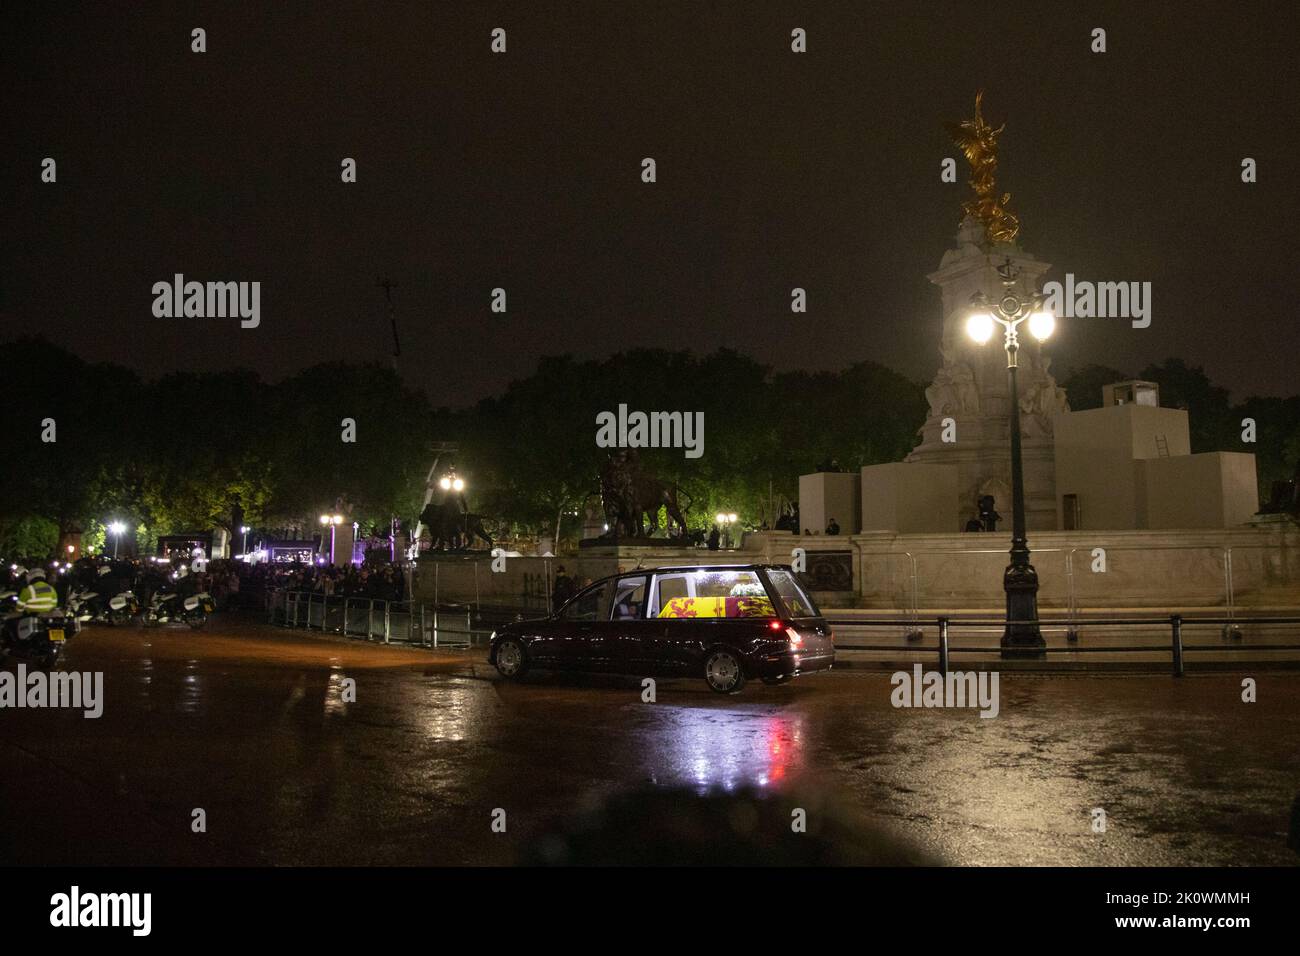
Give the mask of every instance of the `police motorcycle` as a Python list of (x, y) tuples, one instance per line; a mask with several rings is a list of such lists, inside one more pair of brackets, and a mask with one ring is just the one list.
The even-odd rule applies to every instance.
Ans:
[(121, 626), (129, 623), (140, 611), (139, 604), (134, 592), (127, 590), (108, 598), (96, 592), (82, 589), (74, 592), (69, 596), (68, 605), (69, 612), (81, 623), (104, 623), (114, 626)]
[[(140, 612), (139, 605), (134, 592), (129, 589), (110, 595), (94, 588), (83, 587), (73, 589), (68, 596), (68, 611), (81, 623), (104, 623), (115, 626), (125, 625)], [(109, 566), (103, 566), (98, 569), (97, 573), (100, 578), (106, 578), (110, 571)]]
[(169, 591), (155, 590), (151, 596), (148, 605), (141, 608), (141, 623), (147, 626), (154, 626), (169, 623), (173, 618), (179, 596), (175, 591)]
[(184, 597), (180, 600), (180, 604), (175, 613), (175, 620), (188, 624), (193, 630), (199, 630), (205, 627), (211, 614), (215, 608), (214, 600), (209, 592), (199, 592)]
[[(206, 626), (209, 616), (216, 608), (211, 594), (205, 591), (185, 593), (175, 590), (159, 590), (154, 591), (149, 606), (142, 612), (142, 622), (147, 625), (160, 625), (172, 622), (185, 623), (196, 631)], [(173, 575), (178, 580), (188, 576), (190, 570), (183, 565)]]
[(54, 669), (65, 650), (68, 640), (80, 632), (81, 625), (76, 618), (57, 609), (45, 614), (19, 615), (6, 621), (2, 631), (3, 636), (0, 646), (5, 654), (18, 659), (33, 663), (46, 669)]
[[(0, 651), (9, 656), (49, 669), (55, 668), (64, 651), (68, 640), (82, 629), (76, 618), (55, 607), (48, 611), (33, 611), (19, 609), (15, 600), (0, 626)], [(38, 569), (29, 573), (28, 581), (44, 580), (44, 572)]]
[(204, 629), (214, 608), (213, 598), (206, 592), (184, 595), (172, 591), (155, 593), (148, 607), (143, 610), (141, 620), (147, 626), (163, 625), (170, 622), (183, 623), (195, 630)]
[(80, 623), (87, 623), (104, 619), (107, 614), (107, 605), (99, 594), (88, 588), (74, 588), (69, 591), (67, 602), (68, 613)]

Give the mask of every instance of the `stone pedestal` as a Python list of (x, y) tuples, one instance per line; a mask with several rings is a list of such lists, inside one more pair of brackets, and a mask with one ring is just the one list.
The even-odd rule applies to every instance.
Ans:
[(862, 532), (893, 531), (901, 533), (953, 532), (961, 530), (957, 500), (958, 469), (954, 466), (903, 462), (864, 466), (861, 470), (861, 496)]
[(840, 529), (840, 534), (854, 534), (860, 529), (859, 495), (860, 481), (858, 474), (837, 472), (820, 472), (799, 477), (800, 522), (813, 534), (823, 534), (830, 520), (834, 518)]
[[(918, 447), (905, 459), (909, 462), (954, 465), (957, 469), (957, 513), (962, 520), (975, 515), (978, 496), (991, 493), (1009, 528), (1011, 512), (1009, 409), (1009, 390), (1001, 327), (983, 346), (972, 341), (964, 331), (972, 294), (980, 290), (993, 302), (1005, 291), (997, 270), (1008, 258), (1019, 271), (1015, 289), (1023, 296), (1031, 295), (1050, 266), (1021, 250), (1016, 242), (987, 245), (981, 225), (968, 218), (958, 231), (956, 248), (944, 253), (939, 269), (927, 277), (942, 289), (941, 367), (926, 392), (930, 407)], [(1068, 409), (1063, 389), (1058, 388), (1038, 344), (1022, 325), (1018, 362), (1027, 530), (1053, 530), (1058, 526), (1054, 477), (1053, 416)], [(951, 441), (944, 441), (947, 419), (952, 421)]]

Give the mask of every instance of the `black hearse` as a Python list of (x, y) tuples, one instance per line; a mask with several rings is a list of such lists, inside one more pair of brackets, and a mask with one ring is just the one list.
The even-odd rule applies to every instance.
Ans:
[(511, 623), (493, 634), (488, 659), (506, 679), (521, 676), (530, 668), (604, 671), (645, 676), (700, 676), (718, 693), (737, 693), (749, 677), (776, 684), (807, 672), (829, 669), (835, 663), (832, 631), (788, 565), (717, 565), (640, 569), (602, 579), (585, 588), (547, 618)]

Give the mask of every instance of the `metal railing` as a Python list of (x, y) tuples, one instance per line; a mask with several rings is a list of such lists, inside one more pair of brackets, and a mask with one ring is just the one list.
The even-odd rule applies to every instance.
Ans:
[(431, 647), (470, 647), (485, 645), (492, 629), (475, 626), (473, 609), (463, 606), (443, 606), (407, 601), (391, 601), (373, 598), (327, 595), (318, 592), (277, 590), (268, 593), (267, 606), (270, 623), (291, 628), (313, 629), (371, 641)]
[[(1184, 651), (1264, 652), (1300, 651), (1300, 643), (1284, 644), (1245, 643), (1241, 641), (1240, 625), (1300, 625), (1300, 616), (1243, 617), (1231, 614), (1225, 617), (1189, 617), (1175, 613), (1167, 617), (1089, 618), (1084, 622), (1089, 626), (1168, 627), (1170, 632), (1169, 650), (1173, 675), (1182, 677), (1185, 673)], [(921, 629), (934, 627), (938, 633), (938, 644), (934, 647), (916, 644), (849, 644), (836, 641), (836, 651), (937, 652), (939, 670), (946, 675), (952, 653), (1002, 653), (1007, 649), (1000, 646), (950, 646), (950, 631), (954, 625), (970, 628), (1003, 628), (1007, 622), (1003, 619), (956, 618), (942, 615), (934, 618), (909, 621), (907, 626), (916, 628), (916, 634), (922, 636)], [(1012, 649), (1012, 656), (1022, 658), (1039, 654), (1128, 653), (1160, 653), (1166, 648), (1160, 645), (1102, 645), (1087, 648), (1071, 644), (1031, 649)], [(1224, 634), (1236, 638), (1230, 642), (1210, 644), (1185, 644), (1182, 631), (1189, 626), (1220, 626)], [(899, 627), (897, 618), (828, 618), (826, 623), (833, 627)], [(1080, 622), (1072, 618), (1065, 620), (1042, 619), (1036, 622), (1041, 629), (1071, 629)]]

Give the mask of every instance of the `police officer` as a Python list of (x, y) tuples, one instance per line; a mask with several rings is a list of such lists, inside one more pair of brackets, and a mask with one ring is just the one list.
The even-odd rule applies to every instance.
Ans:
[(18, 621), (23, 617), (35, 614), (49, 614), (58, 606), (58, 599), (54, 588), (46, 582), (44, 570), (38, 567), (26, 572), (26, 583), (19, 592), (16, 598), (14, 611), (5, 615), (3, 626), (6, 641), (14, 639), (19, 634)]
[(16, 605), (18, 611), (28, 614), (46, 614), (54, 610), (59, 605), (56, 590), (46, 582), (44, 569), (38, 567), (30, 570), (27, 575), (27, 585), (18, 594)]

